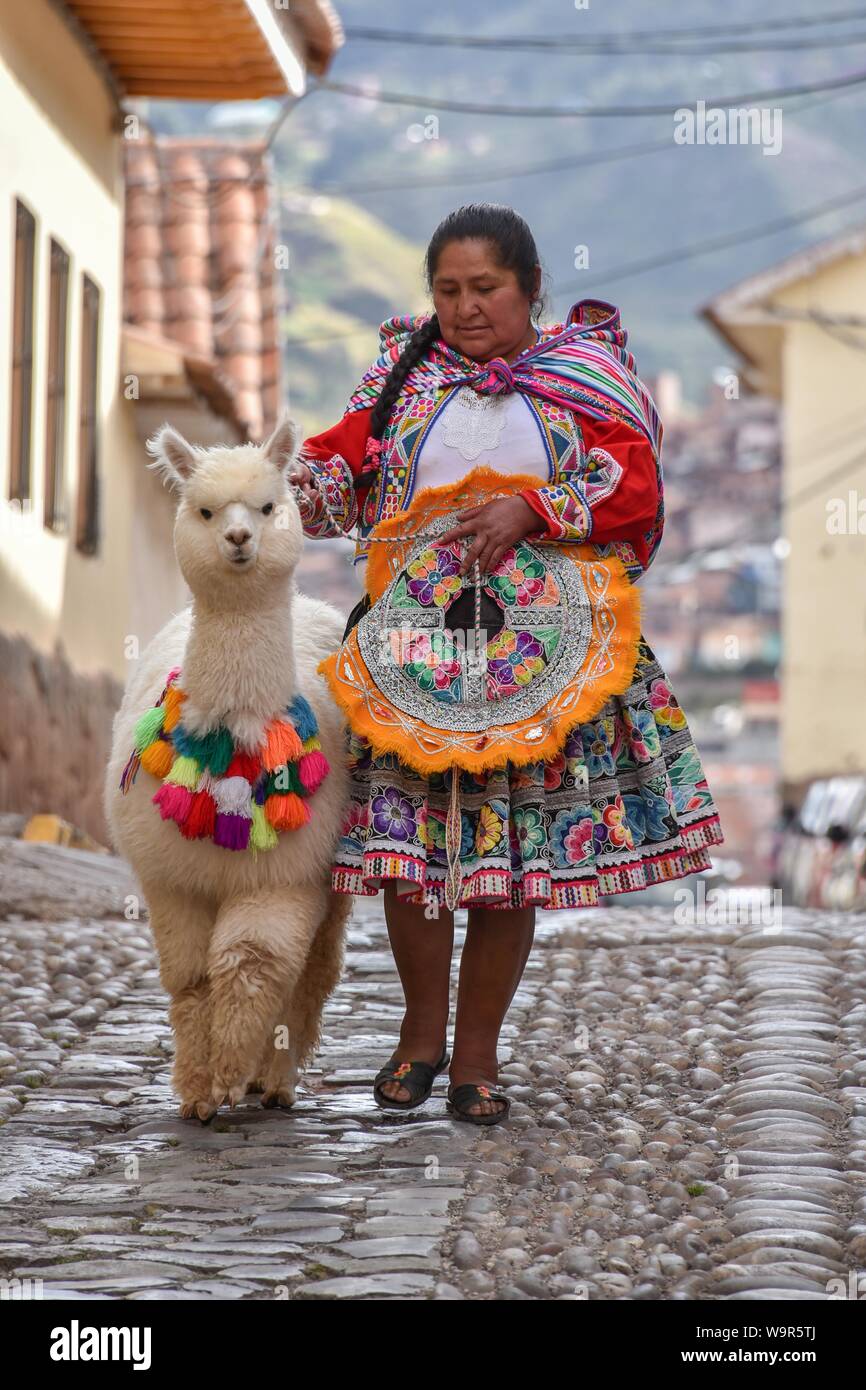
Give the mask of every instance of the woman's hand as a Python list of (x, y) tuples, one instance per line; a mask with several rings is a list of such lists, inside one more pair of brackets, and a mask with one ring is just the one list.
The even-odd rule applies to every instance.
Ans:
[(487, 503), (456, 513), (460, 524), (437, 538), (437, 544), (447, 543), (463, 536), (472, 535), (476, 537), (474, 544), (469, 547), (460, 569), (461, 576), (469, 572), (477, 559), (481, 572), (489, 572), (510, 545), (532, 532), (544, 532), (544, 526), (538, 515), (525, 499), (519, 496), (495, 498)]
[(296, 461), (290, 470), (288, 476), (289, 481), (299, 487), (307, 503), (307, 510), (310, 514), (314, 512), (319, 495), (318, 489), (312, 473), (308, 466), (300, 461)]

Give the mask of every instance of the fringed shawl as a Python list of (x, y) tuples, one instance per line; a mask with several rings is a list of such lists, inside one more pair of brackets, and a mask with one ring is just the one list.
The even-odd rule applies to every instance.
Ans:
[[(602, 300), (582, 300), (572, 306), (566, 323), (541, 328), (539, 340), (510, 364), (500, 357), (481, 364), (437, 338), (408, 376), (400, 394), (413, 395), (464, 382), (483, 395), (518, 390), (584, 413), (598, 420), (623, 423), (646, 437), (659, 457), (663, 430), (653, 400), (636, 373), (634, 356), (627, 347), (628, 336), (616, 307)], [(348, 402), (346, 414), (373, 406), (390, 371), (400, 357), (410, 335), (430, 319), (430, 314), (393, 316), (380, 326), (380, 354), (367, 370)]]

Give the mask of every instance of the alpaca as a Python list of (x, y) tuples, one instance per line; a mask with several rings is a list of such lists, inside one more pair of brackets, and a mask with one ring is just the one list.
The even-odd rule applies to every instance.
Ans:
[[(176, 557), (193, 601), (168, 621), (136, 661), (113, 725), (112, 751), (105, 778), (104, 803), (114, 845), (135, 870), (148, 906), (175, 1043), (173, 1082), (183, 1117), (208, 1121), (225, 1101), (233, 1107), (248, 1092), (261, 1091), (264, 1106), (292, 1106), (299, 1069), (311, 1061), (321, 1040), (321, 1012), (342, 971), (345, 927), (352, 898), (331, 892), (330, 869), (348, 791), (343, 719), (316, 668), (321, 659), (340, 645), (344, 620), (331, 605), (299, 594), (293, 575), (304, 544), (300, 516), (287, 478), (297, 447), (297, 427), (285, 411), (266, 444), (205, 448), (191, 445), (167, 423), (146, 444), (153, 468), (180, 493), (173, 532)], [(199, 740), (221, 726), (233, 736), (235, 755), (257, 749), (296, 697), (304, 697), (308, 716), (315, 716), (326, 775), (306, 801), (307, 822), (273, 832), (265, 853), (213, 838), (190, 838), (152, 802), (161, 780), (140, 765), (123, 793), (137, 726), (144, 712), (157, 706), (171, 668), (180, 668), (182, 728)], [(165, 742), (155, 745), (170, 759), (179, 755)], [(249, 816), (251, 784), (224, 778), (246, 790)]]

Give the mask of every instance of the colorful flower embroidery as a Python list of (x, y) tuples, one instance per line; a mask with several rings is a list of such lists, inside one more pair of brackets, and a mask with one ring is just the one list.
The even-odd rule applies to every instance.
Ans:
[(614, 729), (614, 717), (606, 717), (595, 722), (583, 725), (584, 735), (584, 745), (586, 761), (590, 776), (608, 775), (613, 777), (616, 772), (615, 761), (611, 751)]
[(600, 821), (600, 825), (604, 832), (604, 840), (612, 847), (617, 847), (631, 843), (631, 833), (628, 825), (625, 807), (621, 794), (617, 794), (614, 800), (603, 809)]
[(670, 806), (666, 796), (653, 792), (650, 787), (644, 787), (640, 795), (626, 794), (623, 799), (626, 808), (628, 824), (632, 832), (636, 844), (646, 841), (659, 841), (667, 838), (671, 830)]
[(406, 585), (409, 594), (424, 606), (445, 607), (462, 590), (463, 582), (459, 573), (460, 561), (453, 551), (445, 547), (431, 546), (407, 566), (407, 572), (411, 576)]
[(341, 835), (345, 840), (361, 839), (369, 824), (369, 807), (368, 803), (362, 804), (353, 801), (349, 803), (344, 814), (341, 829)]
[(566, 766), (564, 753), (560, 752), (552, 759), (544, 764), (544, 785), (546, 791), (553, 791), (561, 785)]
[(439, 695), (444, 693), (453, 696), (451, 689), (452, 683), (461, 675), (461, 667), (457, 657), (457, 648), (444, 632), (420, 633), (406, 643), (403, 670), (424, 690)]
[[(622, 893), (708, 868), (710, 846), (723, 842), (718, 815), (689, 728), (662, 727), (657, 710), (679, 711), (663, 672), (642, 638), (634, 683), (627, 695), (613, 700), (593, 721), (575, 726), (556, 759), (461, 776), (461, 860), (470, 885), (464, 905), (476, 902), (505, 907), (527, 902), (549, 907), (595, 906), (601, 894)], [(446, 818), (451, 783), (450, 772), (420, 778), (391, 755), (371, 758), (364, 739), (350, 732), (348, 742), (353, 811), (347, 815), (333, 868), (336, 890), (373, 895), (388, 877), (417, 887), (417, 902), (444, 901)]]
[(542, 644), (528, 631), (516, 631), (505, 628), (487, 643), (487, 690), (489, 699), (496, 699), (527, 684), (544, 670), (546, 665)]
[(488, 583), (503, 603), (509, 605), (528, 606), (543, 592), (546, 570), (542, 561), (534, 557), (532, 551), (526, 547), (518, 545), (506, 551), (500, 559), (497, 569), (506, 572), (492, 575)]
[(496, 848), (502, 840), (505, 830), (507, 816), (505, 804), (501, 802), (493, 803), (487, 802), (480, 808), (475, 835), (475, 851), (478, 856), (483, 856)]
[(411, 802), (400, 794), (397, 789), (390, 787), (372, 800), (372, 827), (375, 834), (391, 836), (398, 841), (407, 841), (416, 832), (416, 817), (414, 808)]
[(461, 814), (461, 831), (460, 856), (464, 858), (474, 853), (475, 849), (475, 830), (471, 818), (467, 812), (463, 811)]
[(561, 812), (557, 815), (552, 827), (552, 839), (564, 863), (571, 865), (578, 865), (591, 856), (594, 821), (592, 811), (588, 808), (570, 808)]
[(650, 762), (660, 755), (660, 741), (655, 719), (650, 711), (624, 709), (623, 714), (624, 747), (623, 755), (626, 759), (630, 756), (639, 763)]
[(533, 807), (516, 808), (513, 814), (516, 834), (521, 854), (523, 859), (533, 859), (544, 844), (547, 836), (541, 811)]
[(677, 731), (683, 729), (686, 725), (685, 716), (677, 700), (666, 681), (662, 678), (658, 678), (652, 681), (650, 688), (650, 707), (654, 712), (656, 720), (667, 729)]

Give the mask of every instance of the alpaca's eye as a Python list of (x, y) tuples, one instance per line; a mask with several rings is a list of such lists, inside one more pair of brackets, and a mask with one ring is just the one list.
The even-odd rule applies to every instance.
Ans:
[(201, 508), (200, 511), (201, 516), (205, 519), (210, 519), (212, 516), (212, 511), (206, 508)]
[(269, 515), (273, 510), (274, 505), (272, 501), (264, 505), (261, 510), (264, 515)]

